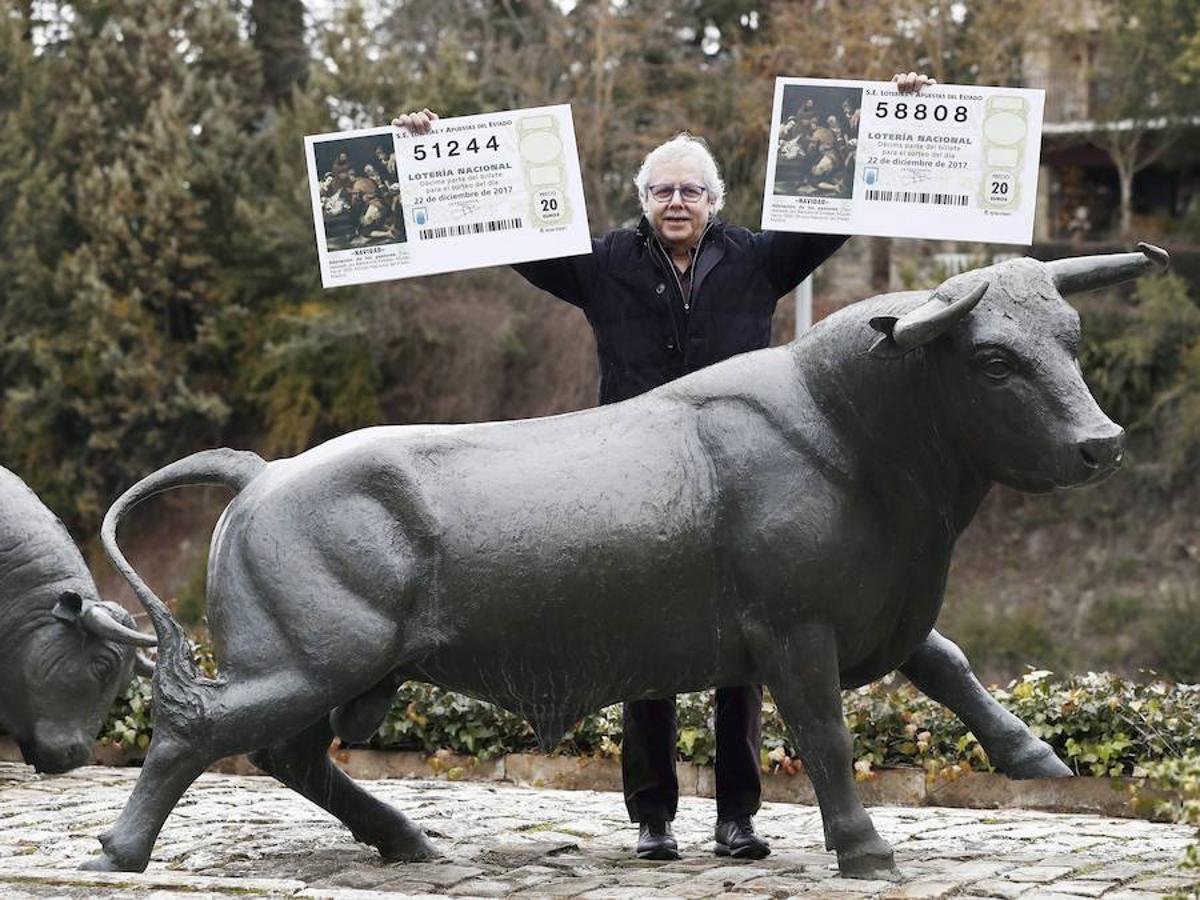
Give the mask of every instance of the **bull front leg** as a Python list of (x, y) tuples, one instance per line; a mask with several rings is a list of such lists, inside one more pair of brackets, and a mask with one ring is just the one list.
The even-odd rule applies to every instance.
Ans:
[(748, 639), (784, 721), (788, 725), (817, 796), (825, 831), (827, 848), (836, 850), (840, 874), (846, 877), (863, 878), (891, 877), (896, 874), (892, 847), (878, 835), (858, 796), (853, 775), (852, 738), (844, 722), (835, 634), (831, 626), (820, 625), (795, 626), (782, 635), (766, 627), (748, 628)]
[(965, 655), (957, 645), (933, 630), (899, 670), (921, 691), (956, 714), (977, 738), (994, 766), (1010, 778), (1021, 779), (1071, 776), (1072, 772), (1056, 755), (1049, 745), (1035, 736), (1027, 725), (997, 702), (976, 678)]

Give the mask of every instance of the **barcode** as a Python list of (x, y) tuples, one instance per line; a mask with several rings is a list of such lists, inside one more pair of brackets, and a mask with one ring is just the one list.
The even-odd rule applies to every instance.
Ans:
[(418, 232), (420, 239), (433, 239), (474, 234), (495, 232), (522, 228), (524, 222), (519, 218), (510, 218), (469, 224), (422, 229)]
[(965, 206), (969, 205), (969, 195), (924, 192), (880, 190), (867, 189), (865, 199), (883, 201), (917, 203), (928, 203), (938, 205)]

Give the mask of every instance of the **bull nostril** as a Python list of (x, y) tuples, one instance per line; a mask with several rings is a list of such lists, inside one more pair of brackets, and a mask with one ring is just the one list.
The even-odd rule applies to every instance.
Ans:
[(1091, 469), (1097, 469), (1100, 465), (1098, 461), (1087, 448), (1081, 446), (1080, 451), (1085, 466)]

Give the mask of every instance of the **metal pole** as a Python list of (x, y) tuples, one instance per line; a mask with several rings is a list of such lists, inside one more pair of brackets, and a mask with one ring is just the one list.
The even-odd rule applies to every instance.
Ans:
[(795, 336), (798, 337), (812, 326), (812, 303), (813, 299), (812, 282), (811, 274), (794, 289), (795, 315)]

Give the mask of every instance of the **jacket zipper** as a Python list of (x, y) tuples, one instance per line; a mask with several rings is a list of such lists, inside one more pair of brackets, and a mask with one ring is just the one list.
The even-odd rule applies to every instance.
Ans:
[[(654, 238), (656, 244), (666, 260), (668, 267), (673, 275), (685, 313), (689, 312), (692, 304), (692, 296), (685, 298), (682, 291), (682, 284), (679, 278), (678, 271), (669, 255), (655, 233)], [(711, 220), (706, 226), (696, 246), (696, 253), (691, 262), (693, 294), (695, 285), (695, 272), (698, 267), (699, 256), (703, 246), (703, 242), (711, 225)]]
[[(668, 305), (668, 316), (671, 323), (677, 349), (682, 353), (684, 350), (675, 318), (673, 309), (671, 308), (669, 299), (664, 297)], [(653, 235), (654, 243), (666, 260), (668, 268), (675, 274), (675, 280), (679, 294), (682, 301), (682, 287), (674, 268), (674, 266), (666, 252), (659, 241), (657, 235)]]
[[(692, 302), (692, 297), (684, 298), (678, 272), (670, 256), (662, 245), (657, 235), (652, 232), (655, 247), (659, 250), (674, 278), (678, 294), (683, 305), (685, 314), (689, 313)], [(693, 273), (693, 295), (695, 283), (695, 271), (697, 267), (704, 240), (712, 224), (711, 220), (707, 223), (698, 243), (695, 256), (691, 262)], [(677, 349), (686, 356), (686, 348), (683, 347), (673, 310), (670, 306), (668, 301), (668, 312)]]

